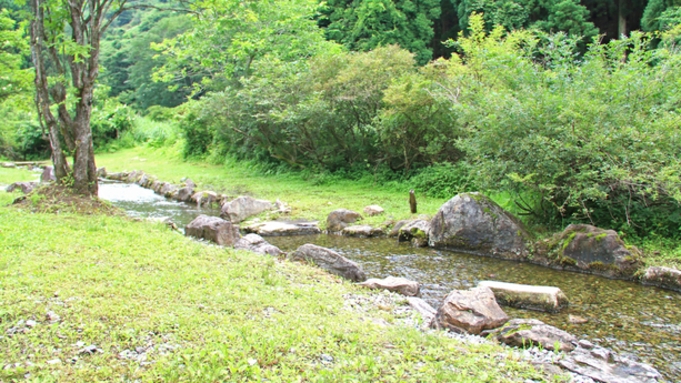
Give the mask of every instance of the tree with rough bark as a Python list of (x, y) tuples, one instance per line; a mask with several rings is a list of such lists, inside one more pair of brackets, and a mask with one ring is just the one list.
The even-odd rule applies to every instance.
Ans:
[[(52, 152), (51, 156), (57, 180), (71, 187), (76, 194), (97, 195), (98, 186), (90, 122), (93, 102), (93, 93), (99, 73), (100, 43), (103, 35), (114, 20), (126, 10), (137, 7), (156, 7), (155, 2), (140, 0), (28, 0), (32, 16), (30, 24), (30, 39), (31, 55), (35, 71), (36, 103), (42, 126), (47, 130)], [(67, 160), (68, 156), (74, 157), (71, 165)]]

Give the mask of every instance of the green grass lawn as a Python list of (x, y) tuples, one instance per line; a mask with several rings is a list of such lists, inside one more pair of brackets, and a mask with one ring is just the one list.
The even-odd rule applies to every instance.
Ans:
[[(232, 250), (193, 241), (159, 224), (140, 222), (117, 216), (34, 213), (7, 206), (15, 195), (0, 191), (0, 381), (46, 382), (166, 382), (491, 382), (549, 380), (500, 346), (463, 344), (438, 332), (426, 333), (402, 323), (404, 300), (394, 297), (388, 307), (369, 305), (359, 312), (347, 307), (344, 296), (373, 294), (316, 268), (271, 257)], [(124, 168), (140, 168), (174, 182), (187, 175), (206, 185), (214, 183), (228, 187), (233, 180), (243, 183), (255, 194), (264, 198), (294, 196), (295, 186), (284, 186), (284, 179), (263, 183), (242, 174), (227, 178), (225, 168), (190, 164), (140, 166), (130, 160)], [(368, 191), (357, 186), (356, 195), (332, 198), (329, 209), (346, 205), (351, 209), (364, 204), (362, 191)], [(312, 201), (324, 205), (334, 195), (331, 189), (315, 188), (322, 196), (299, 198), (298, 209)], [(20, 170), (0, 169), (0, 183), (23, 178)], [(398, 210), (400, 203), (389, 204), (398, 194), (378, 193), (376, 201)], [(108, 166), (124, 158), (117, 154), (101, 160)]]

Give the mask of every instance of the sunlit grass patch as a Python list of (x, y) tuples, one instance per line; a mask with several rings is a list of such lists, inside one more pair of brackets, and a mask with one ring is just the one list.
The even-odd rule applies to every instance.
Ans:
[[(67, 381), (258, 381), (286, 382), (301, 381), (463, 381), (522, 381), (528, 378), (542, 379), (540, 375), (497, 345), (466, 345), (454, 340), (401, 325), (393, 313), (374, 308), (361, 313), (343, 308), (345, 294), (371, 294), (314, 267), (265, 256), (222, 248), (193, 241), (160, 225), (112, 216), (32, 213), (4, 207), (0, 211), (0, 342), (0, 380)], [(489, 369), (490, 360), (500, 364)]]

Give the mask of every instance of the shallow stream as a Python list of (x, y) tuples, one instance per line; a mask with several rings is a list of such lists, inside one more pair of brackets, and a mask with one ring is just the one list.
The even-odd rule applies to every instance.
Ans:
[[(511, 318), (536, 318), (583, 338), (625, 354), (636, 355), (642, 361), (654, 365), (671, 382), (681, 381), (681, 294), (625, 281), (612, 280), (596, 276), (554, 270), (534, 265), (438, 250), (413, 248), (410, 244), (401, 244), (392, 239), (363, 239), (324, 235), (265, 238), (284, 251), (292, 251), (302, 244), (311, 243), (332, 249), (360, 264), (370, 278), (383, 278), (389, 276), (400, 276), (422, 283), (422, 297), (436, 308), (448, 292), (454, 289), (467, 289), (476, 286), (479, 281), (488, 280), (537, 285), (547, 285), (560, 287), (570, 300), (570, 307), (558, 314), (550, 314), (503, 307)], [(217, 210), (198, 209), (194, 206), (168, 200), (136, 185), (116, 183), (101, 183), (100, 197), (127, 211), (131, 216), (148, 217), (169, 217), (182, 228), (199, 214), (219, 215)], [(570, 315), (589, 319), (586, 324), (574, 324), (569, 321)]]

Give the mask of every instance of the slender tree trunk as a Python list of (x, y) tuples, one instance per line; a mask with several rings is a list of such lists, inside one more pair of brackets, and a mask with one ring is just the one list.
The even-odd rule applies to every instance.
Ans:
[(618, 34), (617, 39), (621, 38), (627, 34), (627, 22), (626, 18), (624, 14), (625, 0), (619, 0), (618, 3)]
[(35, 68), (36, 74), (34, 82), (36, 87), (36, 103), (38, 108), (38, 112), (48, 129), (51, 151), (51, 158), (54, 165), (55, 176), (58, 180), (62, 180), (66, 178), (70, 172), (69, 166), (61, 145), (59, 134), (60, 129), (59, 122), (50, 110), (50, 95), (47, 75), (41, 51), (45, 45), (44, 38), (45, 34), (44, 27), (44, 14), (41, 0), (31, 0), (30, 4), (34, 17), (30, 24), (31, 54)]

